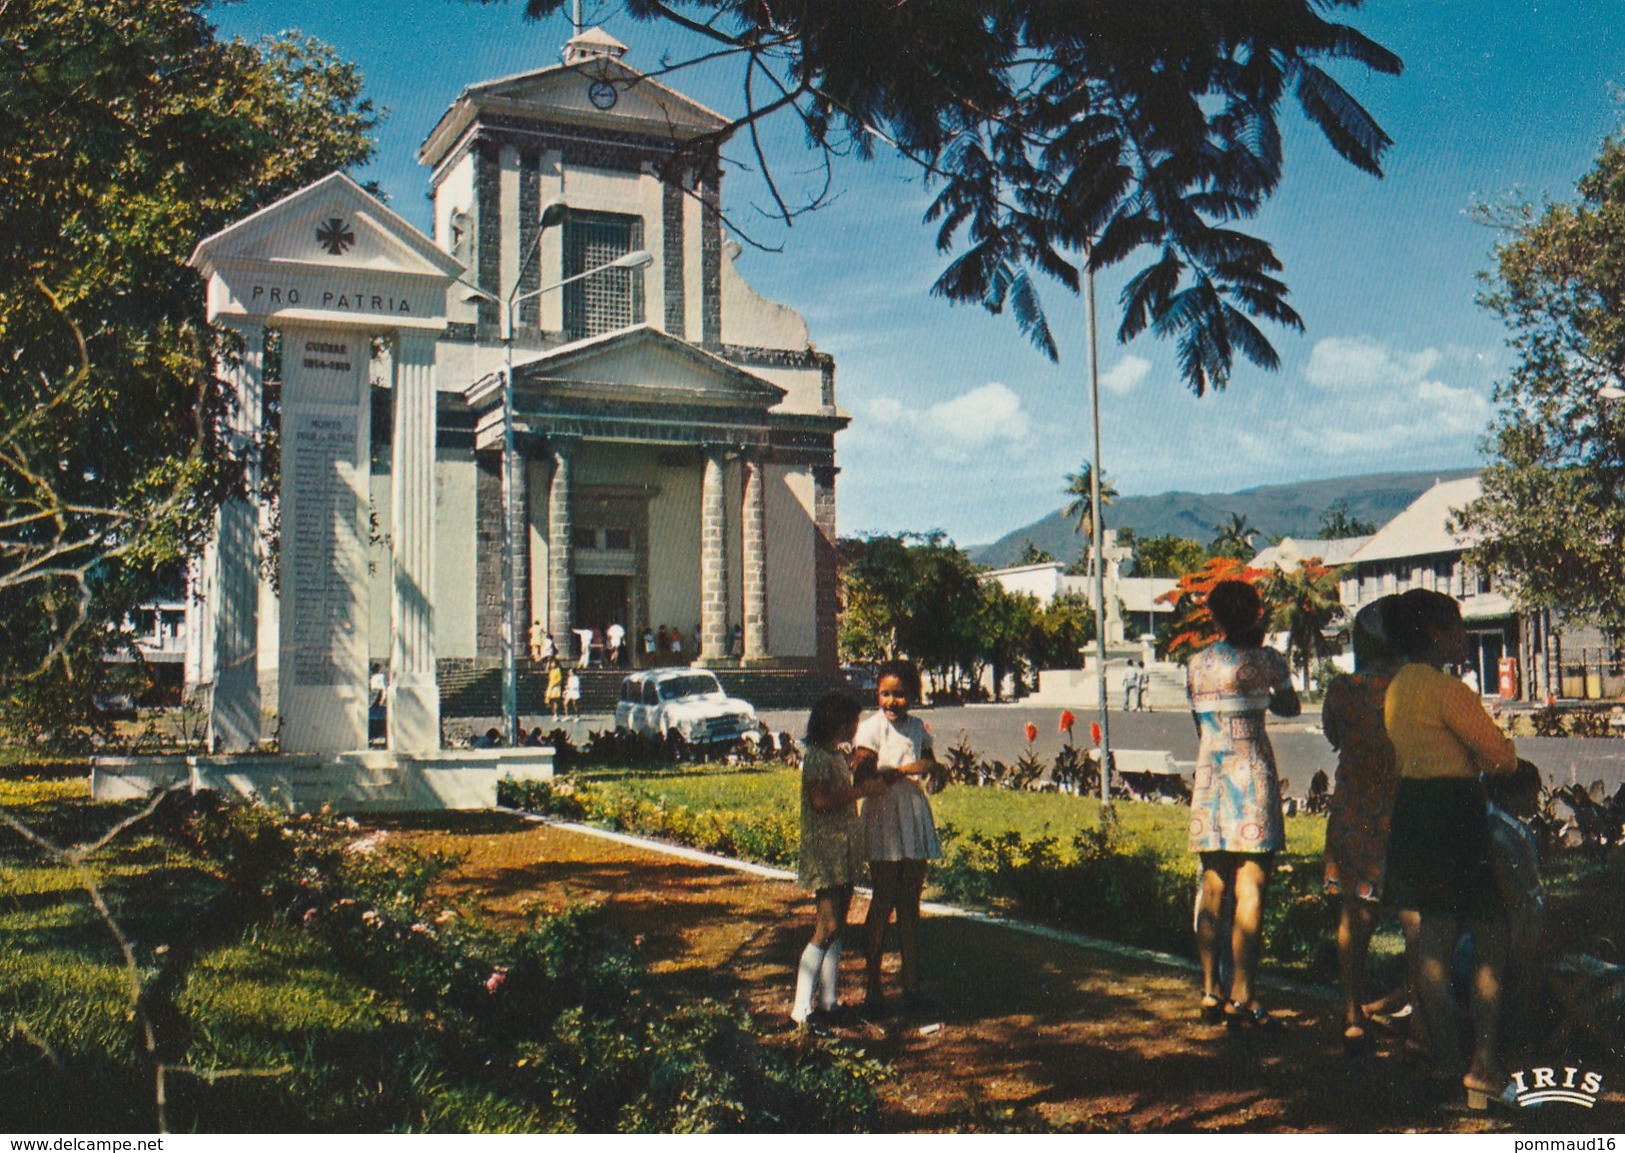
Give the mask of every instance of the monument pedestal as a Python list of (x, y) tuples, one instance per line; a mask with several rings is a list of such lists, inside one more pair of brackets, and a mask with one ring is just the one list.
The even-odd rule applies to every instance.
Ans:
[(546, 748), (451, 750), (423, 755), (374, 750), (326, 756), (275, 755), (139, 757), (92, 757), (92, 799), (102, 802), (144, 797), (156, 788), (179, 787), (193, 792), (208, 789), (241, 796), (293, 812), (314, 811), (325, 805), (337, 812), (494, 809), (500, 780), (545, 780), (553, 778), (554, 750)]

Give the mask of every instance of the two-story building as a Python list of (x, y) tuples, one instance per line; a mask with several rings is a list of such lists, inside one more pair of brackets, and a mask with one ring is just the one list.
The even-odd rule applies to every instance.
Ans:
[[(1380, 597), (1420, 587), (1445, 593), (1459, 600), (1468, 636), (1471, 669), (1485, 695), (1508, 695), (1536, 701), (1550, 697), (1593, 698), (1618, 692), (1621, 686), (1611, 641), (1596, 628), (1567, 625), (1551, 613), (1521, 614), (1490, 573), (1473, 567), (1465, 555), (1479, 538), (1456, 527), (1454, 514), (1481, 495), (1479, 479), (1471, 477), (1437, 483), (1368, 539), (1344, 564), (1339, 596), (1349, 616)], [(1510, 680), (1502, 680), (1503, 659), (1516, 661)]]

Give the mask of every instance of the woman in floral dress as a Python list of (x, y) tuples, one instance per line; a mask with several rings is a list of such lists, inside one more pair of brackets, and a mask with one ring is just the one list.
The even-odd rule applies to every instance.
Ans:
[(1353, 1056), (1369, 1048), (1363, 999), (1366, 958), (1380, 903), (1390, 824), (1399, 782), (1397, 762), (1383, 722), (1384, 698), (1399, 663), (1388, 643), (1384, 617), (1393, 598), (1385, 597), (1363, 608), (1352, 623), (1355, 674), (1334, 679), (1327, 688), (1322, 715), (1322, 731), (1338, 753), (1335, 790), (1330, 803), (1325, 846), (1325, 892), (1342, 900), (1337, 939), (1341, 980), (1345, 998), (1344, 1049)]
[[(1225, 638), (1194, 656), (1187, 665), (1187, 690), (1199, 737), (1188, 847), (1201, 855), (1202, 877), (1197, 901), (1196, 940), (1203, 971), (1202, 1019), (1237, 1028), (1278, 1025), (1253, 997), (1253, 979), (1261, 949), (1262, 906), (1274, 853), (1285, 846), (1280, 791), (1271, 744), (1265, 730), (1265, 710), (1292, 717), (1300, 710), (1284, 656), (1263, 645), (1262, 606), (1256, 591), (1246, 582), (1231, 580), (1216, 582), (1205, 603)], [(1231, 938), (1232, 979), (1227, 1004), (1219, 986), (1221, 914), (1227, 897), (1235, 900)]]

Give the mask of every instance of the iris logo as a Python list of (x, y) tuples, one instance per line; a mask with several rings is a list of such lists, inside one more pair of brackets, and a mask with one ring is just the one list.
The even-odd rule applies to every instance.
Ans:
[(1536, 1067), (1525, 1071), (1514, 1072), (1511, 1076), (1516, 1095), (1515, 1100), (1520, 1107), (1534, 1107), (1558, 1102), (1593, 1107), (1602, 1088), (1602, 1077), (1600, 1073), (1575, 1067), (1556, 1069), (1549, 1067)]

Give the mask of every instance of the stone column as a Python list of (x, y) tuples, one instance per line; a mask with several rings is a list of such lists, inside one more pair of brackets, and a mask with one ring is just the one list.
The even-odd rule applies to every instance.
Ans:
[(434, 641), (435, 460), (436, 418), (435, 345), (432, 336), (410, 332), (399, 337), (393, 393), (394, 408), (391, 485), (392, 590), (391, 602), (391, 648), (388, 697), (388, 745), (393, 751), (418, 753), (437, 751), (440, 743), (440, 713)]
[(217, 753), (239, 752), (255, 747), (261, 739), (261, 704), (258, 673), (258, 607), (260, 571), (257, 500), (261, 476), (259, 446), (262, 425), (264, 329), (259, 325), (244, 324), (240, 329), (244, 337), (244, 351), (239, 362), (225, 366), (224, 374), (233, 384), (233, 402), (228, 431), (230, 449), (244, 461), (244, 495), (232, 495), (219, 509), (214, 597), (214, 685), (210, 717), (210, 748)]
[(814, 485), (814, 516), (815, 524), (814, 587), (816, 640), (816, 668), (820, 673), (833, 676), (838, 668), (838, 619), (839, 601), (837, 556), (836, 485), (837, 467), (832, 464), (815, 466), (812, 470)]
[(743, 658), (748, 661), (763, 659), (769, 655), (768, 644), (765, 515), (765, 462), (760, 452), (751, 452), (743, 460), (742, 505)]
[(727, 621), (728, 595), (726, 491), (725, 476), (726, 446), (705, 445), (701, 502), (701, 636), (698, 640), (699, 656), (714, 660), (727, 654), (728, 625)]
[(563, 438), (555, 438), (550, 441), (553, 469), (548, 498), (548, 628), (560, 655), (572, 654), (575, 637), (571, 631), (575, 616), (573, 524), (573, 500), (572, 481), (574, 442)]

